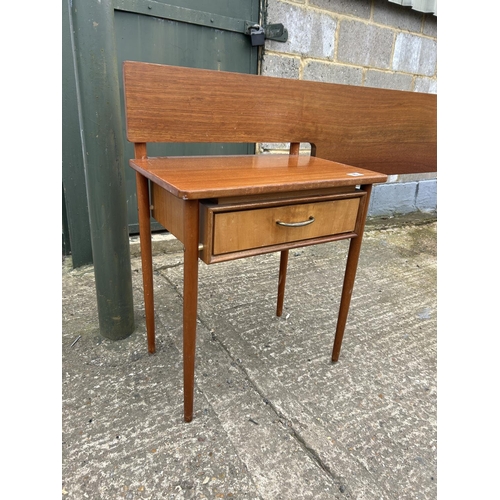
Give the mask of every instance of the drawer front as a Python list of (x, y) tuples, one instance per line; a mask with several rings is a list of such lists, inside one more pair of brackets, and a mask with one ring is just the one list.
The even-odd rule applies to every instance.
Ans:
[(213, 254), (217, 255), (309, 239), (354, 231), (360, 202), (360, 197), (346, 199), (259, 208), (237, 211), (220, 212), (214, 214), (213, 231)]

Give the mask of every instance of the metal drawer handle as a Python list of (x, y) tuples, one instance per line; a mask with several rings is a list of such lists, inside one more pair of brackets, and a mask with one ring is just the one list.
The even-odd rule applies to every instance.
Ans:
[(301, 227), (306, 226), (314, 222), (315, 218), (311, 215), (308, 220), (299, 222), (284, 222), (277, 220), (276, 223), (278, 225), (288, 227)]

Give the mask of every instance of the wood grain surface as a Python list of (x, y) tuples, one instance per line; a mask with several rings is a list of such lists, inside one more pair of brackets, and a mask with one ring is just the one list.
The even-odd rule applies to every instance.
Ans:
[(233, 143), (274, 142), (311, 143), (314, 156), (389, 174), (429, 172), (437, 171), (437, 95), (431, 94), (278, 78), (126, 61), (123, 66), (128, 140), (132, 142), (229, 142)]
[(340, 186), (352, 186), (367, 183), (386, 182), (386, 175), (314, 157), (306, 156), (274, 155), (219, 156), (203, 157), (161, 157), (130, 160), (130, 166), (175, 196), (186, 199), (198, 199), (231, 196), (240, 196), (279, 192), (290, 192), (296, 190), (316, 189)]

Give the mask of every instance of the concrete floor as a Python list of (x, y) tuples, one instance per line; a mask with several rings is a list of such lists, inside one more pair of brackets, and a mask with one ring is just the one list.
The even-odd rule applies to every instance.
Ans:
[(339, 362), (333, 365), (330, 360), (348, 242), (337, 242), (291, 251), (283, 317), (275, 317), (275, 307), (279, 254), (272, 254), (208, 266), (200, 262), (195, 411), (193, 423), (183, 423), (182, 364), (182, 252), (174, 242), (154, 252), (157, 336), (157, 354), (147, 355), (140, 262), (133, 243), (132, 262), (137, 331), (125, 340), (114, 342), (101, 338), (98, 327), (93, 267), (72, 269), (70, 259), (63, 261), (62, 492), (65, 499), (215, 499), (219, 498), (280, 500), (319, 499), (435, 499), (437, 495), (436, 456), (436, 225), (435, 216), (369, 221), (365, 235), (351, 308)]

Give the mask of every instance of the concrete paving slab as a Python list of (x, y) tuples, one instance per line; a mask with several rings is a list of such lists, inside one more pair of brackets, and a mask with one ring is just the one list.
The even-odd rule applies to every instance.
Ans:
[(330, 360), (348, 242), (337, 242), (291, 251), (283, 317), (274, 316), (279, 256), (272, 254), (208, 266), (200, 262), (197, 356), (194, 421), (186, 425), (182, 418), (182, 251), (176, 242), (157, 247), (154, 258), (157, 335), (157, 354), (147, 355), (140, 258), (133, 250), (132, 265), (137, 331), (127, 339), (113, 342), (99, 336), (93, 270), (91, 266), (72, 270), (70, 260), (63, 261), (62, 479), (63, 499), (285, 499), (436, 499), (436, 443), (436, 221), (431, 215), (419, 220), (408, 218), (372, 221), (367, 225), (350, 313), (339, 362), (333, 365)]

